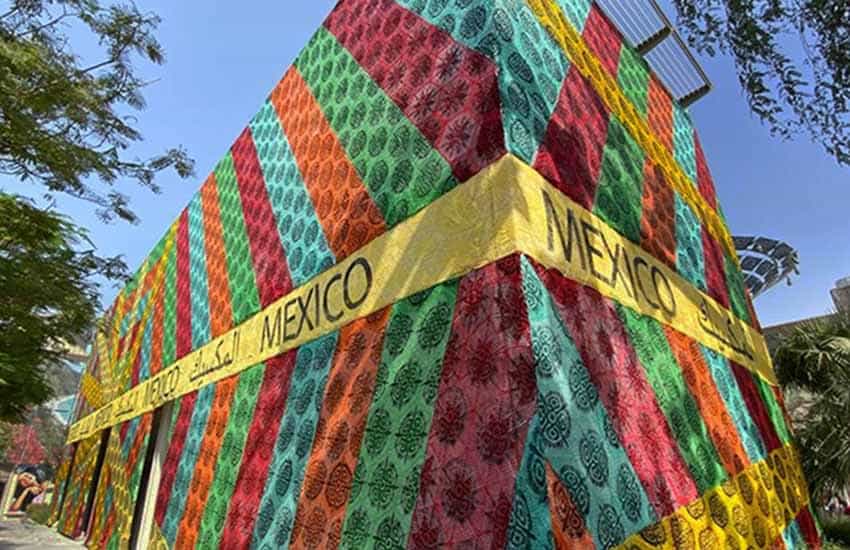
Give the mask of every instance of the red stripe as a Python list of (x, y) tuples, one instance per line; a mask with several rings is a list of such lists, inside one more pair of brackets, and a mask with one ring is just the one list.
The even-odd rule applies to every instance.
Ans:
[[(449, 163), (456, 178), (463, 182), (502, 156), (505, 150), (500, 108), (497, 66), (482, 54), (457, 42), (447, 33), (391, 0), (349, 0), (338, 5), (325, 24), (341, 43)], [(372, 33), (366, 29), (380, 29)]]
[(590, 84), (574, 66), (569, 71), (543, 141), (533, 165), (553, 185), (584, 207), (590, 209), (594, 202), (608, 128), (609, 118), (607, 110)]
[(745, 402), (752, 418), (758, 428), (767, 449), (768, 453), (780, 448), (782, 444), (769, 415), (762, 397), (755, 384), (752, 373), (743, 367), (735, 363), (730, 361), (731, 369), (737, 381)]
[(291, 375), (294, 369), (297, 350), (293, 350), (266, 362), (266, 369), (250, 430), (247, 437), (239, 472), (230, 502), (220, 542), (220, 548), (247, 548), (250, 544), (251, 538), (261, 499), (268, 475), (280, 422), (288, 396)]
[(699, 191), (703, 197), (713, 209), (717, 210), (717, 203), (716, 190), (714, 184), (700, 140), (696, 132), (694, 132), (694, 142), (696, 155), (697, 173), (697, 180)]
[(248, 234), (256, 282), (262, 308), (266, 307), (293, 288), (278, 230), (250, 129), (246, 128), (234, 144), (231, 151), (239, 188), (247, 234)]
[(704, 225), (702, 228), (702, 238), (705, 268), (706, 283), (709, 295), (720, 303), (726, 308), (730, 308), (730, 300), (726, 284), (725, 265), (725, 260), (723, 252), (720, 246), (713, 236), (708, 231)]
[(809, 548), (813, 550), (822, 548), (822, 542), (820, 539), (816, 524), (809, 507), (807, 506), (799, 513), (796, 519), (804, 539)]
[(682, 458), (665, 417), (659, 406), (623, 325), (612, 303), (604, 298), (595, 290), (565, 278), (556, 271), (544, 271), (538, 267), (538, 272), (543, 280), (578, 348), (583, 361), (600, 393), (603, 404), (658, 517), (664, 517), (700, 497), (687, 465)]
[[(266, 362), (266, 366), (243, 456), (221, 539), (221, 546), (228, 548), (246, 547), (243, 541), (250, 540), (251, 532), (245, 525), (253, 525), (266, 481), (280, 423), (284, 410), (297, 351), (293, 350)], [(233, 146), (232, 153), (252, 255), (256, 280), (262, 307), (266, 307), (276, 299), (292, 290), (292, 284), (263, 177), (250, 129), (246, 129)]]
[(644, 168), (644, 179), (642, 207), (641, 230), (642, 237), (641, 246), (672, 269), (676, 270), (675, 207), (674, 192), (664, 179), (663, 174), (659, 168), (647, 159)]
[[(176, 351), (178, 359), (191, 352), (191, 309), (189, 255), (188, 222), (188, 214), (186, 210), (181, 213), (177, 233), (177, 306)], [(175, 479), (179, 461), (186, 439), (198, 392), (194, 392), (180, 399), (180, 408), (162, 472), (155, 511), (155, 519), (158, 525), (162, 524)]]
[(610, 21), (595, 3), (593, 3), (584, 28), (583, 38), (588, 47), (596, 56), (604, 67), (613, 78), (617, 79), (622, 40), (621, 35)]
[[(521, 462), (528, 428), (536, 409), (536, 385), (528, 319), (522, 289), (519, 255), (514, 255), (464, 277), (461, 282), (431, 428), (409, 543), (412, 547), (425, 547), (432, 543), (454, 547), (473, 541), (482, 548), (504, 548), (507, 542), (506, 538), (517, 471)], [(469, 488), (480, 488), (471, 494)]]
[(180, 399), (180, 407), (171, 440), (163, 466), (155, 510), (155, 519), (158, 525), (162, 526), (176, 475), (179, 461), (187, 436), (198, 392), (194, 392)]

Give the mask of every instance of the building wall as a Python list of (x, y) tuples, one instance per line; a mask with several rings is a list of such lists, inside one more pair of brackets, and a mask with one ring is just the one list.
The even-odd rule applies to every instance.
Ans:
[[(699, 297), (746, 334), (758, 335), (759, 327), (734, 256), (727, 247), (711, 175), (687, 112), (678, 106), (596, 6), (585, 0), (473, 0), (462, 2), (342, 0), (306, 47), (108, 312), (82, 384), (78, 420), (176, 365), (202, 371), (207, 365), (195, 352), (300, 288), (310, 290), (323, 272), (398, 234), (413, 237), (384, 251), (375, 269), (395, 267), (387, 285), (400, 289), (446, 261), (457, 267), (441, 281), (398, 295), (280, 355), (263, 359), (176, 399), (159, 483), (155, 485), (154, 547), (417, 546), (464, 544), (550, 546), (567, 542), (605, 547), (624, 542), (667, 541), (701, 525), (694, 502), (710, 507), (713, 520), (699, 536), (797, 546), (817, 539), (778, 392), (769, 379), (727, 358), (738, 352), (696, 340), (698, 305), (686, 324), (663, 317), (658, 305), (635, 306), (644, 281), (625, 264), (619, 276), (594, 274), (594, 262), (639, 249), (675, 287)], [(507, 206), (485, 201), (510, 185), (521, 195), (522, 178), (547, 186), (558, 200), (619, 235), (613, 251), (585, 235), (583, 284), (531, 256), (510, 253), (477, 263), (465, 258), (500, 243), (469, 238)], [(92, 491), (97, 504), (87, 533), (90, 547), (122, 546), (132, 536), (132, 500), (139, 499), (151, 427), (148, 414), (111, 426), (101, 477), (94, 481), (86, 451), (98, 434), (77, 442), (74, 465), (60, 522), (69, 533), (82, 495)], [(441, 201), (484, 182), (489, 174), (503, 174), (479, 198), (445, 212)], [(774, 518), (727, 479), (783, 501)], [(312, 290), (293, 303), (292, 316), (321, 305)], [(472, 227), (442, 243), (438, 232), (449, 227)], [(511, 220), (521, 219), (521, 205), (511, 203)], [(746, 537), (734, 531), (741, 521), (750, 523)], [(291, 309), (282, 310), (284, 339)], [(215, 349), (216, 369), (228, 363)], [(266, 325), (258, 340), (278, 333)]]

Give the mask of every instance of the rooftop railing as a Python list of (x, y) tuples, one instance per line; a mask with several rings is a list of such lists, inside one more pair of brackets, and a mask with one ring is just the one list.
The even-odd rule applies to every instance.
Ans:
[(629, 44), (639, 52), (645, 59), (675, 100), (686, 108), (709, 93), (712, 87), (710, 80), (668, 18), (655, 0), (594, 0), (619, 29)]

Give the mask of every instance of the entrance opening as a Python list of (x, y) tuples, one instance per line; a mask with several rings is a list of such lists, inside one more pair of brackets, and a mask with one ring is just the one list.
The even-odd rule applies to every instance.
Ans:
[(153, 414), (151, 429), (145, 454), (144, 462), (133, 513), (132, 520), (129, 543), (129, 548), (135, 548), (138, 542), (142, 523), (142, 518), (144, 510), (147, 491), (150, 480), (158, 436), (161, 428), (161, 421), (163, 408), (159, 408)]
[(111, 427), (102, 432), (100, 445), (90, 487), (88, 492), (87, 501), (82, 523), (84, 527), (84, 532), (88, 535), (90, 528), (90, 523), (92, 518), (94, 502), (99, 481), (102, 471), (109, 439)]

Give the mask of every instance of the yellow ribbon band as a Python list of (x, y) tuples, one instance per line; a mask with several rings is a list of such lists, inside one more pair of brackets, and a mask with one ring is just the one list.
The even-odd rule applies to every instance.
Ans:
[(772, 452), (768, 459), (751, 465), (718, 487), (707, 492), (694, 502), (678, 510), (661, 521), (629, 537), (619, 548), (630, 550), (649, 550), (687, 548), (769, 548), (809, 502), (807, 487), (793, 446), (789, 445)]
[[(776, 384), (763, 336), (711, 298), (702, 293), (659, 260), (612, 229), (605, 222), (558, 191), (531, 167), (509, 154), (401, 224), (377, 238), (346, 259), (280, 299), (239, 326), (219, 336), (70, 427), (69, 443), (151, 411), (174, 399), (231, 376), (346, 325), (420, 291), (460, 276), (518, 252), (631, 308), (672, 327)], [(139, 338), (130, 355), (138, 353)]]
[(541, 23), (549, 32), (567, 56), (584, 77), (588, 79), (609, 110), (616, 115), (654, 164), (660, 167), (673, 188), (693, 210), (714, 238), (723, 245), (732, 259), (737, 263), (737, 252), (733, 241), (725, 225), (717, 213), (700, 194), (695, 185), (679, 166), (672, 154), (660, 141), (652, 131), (634, 105), (622, 92), (617, 82), (604, 68), (599, 60), (588, 47), (578, 32), (569, 21), (554, 0), (527, 0), (528, 4)]

